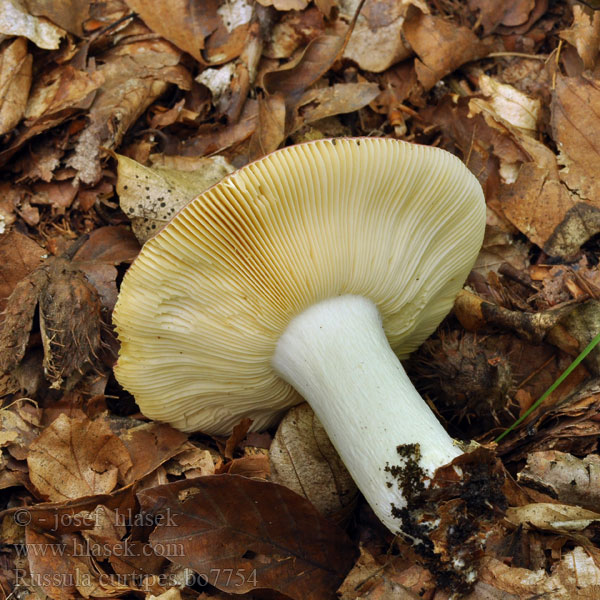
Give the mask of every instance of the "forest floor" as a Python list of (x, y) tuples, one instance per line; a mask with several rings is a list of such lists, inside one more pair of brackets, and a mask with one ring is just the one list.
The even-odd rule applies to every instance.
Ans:
[[(600, 7), (597, 1), (509, 0), (208, 0), (194, 3), (165, 0), (0, 0), (0, 369), (0, 593), (3, 598), (57, 600), (130, 596), (167, 600), (246, 597), (312, 600), (343, 598), (444, 600), (459, 592), (470, 599), (600, 599), (600, 350), (593, 350), (527, 419), (496, 444), (493, 440), (534, 404), (600, 331)], [(471, 558), (478, 579), (463, 586), (446, 580), (411, 544), (388, 533), (356, 491), (311, 411), (304, 404), (275, 429), (254, 434), (244, 419), (228, 439), (181, 432), (145, 418), (112, 373), (120, 349), (110, 320), (122, 277), (143, 243), (192, 198), (234, 170), (281, 147), (305, 141), (342, 136), (390, 137), (444, 148), (461, 158), (483, 186), (488, 208), (486, 234), (479, 258), (449, 317), (405, 365), (410, 376), (454, 438), (477, 441), (503, 479), (504, 500), (484, 532), (486, 546)], [(443, 556), (447, 539), (437, 539), (436, 551)]]

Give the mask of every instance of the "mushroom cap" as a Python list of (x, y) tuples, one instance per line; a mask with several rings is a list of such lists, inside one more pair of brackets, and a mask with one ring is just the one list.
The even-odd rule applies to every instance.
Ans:
[(243, 416), (252, 418), (255, 431), (271, 424), (283, 410), (303, 400), (297, 392), (274, 373), (271, 362), (278, 340), (292, 318), (316, 302), (346, 294), (365, 296), (377, 305), (389, 343), (401, 359), (419, 346), (434, 330), (449, 311), (476, 258), (483, 239), (486, 206), (479, 182), (456, 156), (440, 149), (384, 138), (341, 138), (320, 140), (284, 148), (238, 170), (194, 199), (161, 231), (147, 242), (124, 278), (113, 318), (122, 348), (115, 371), (118, 381), (134, 395), (144, 415), (184, 430), (226, 435)]

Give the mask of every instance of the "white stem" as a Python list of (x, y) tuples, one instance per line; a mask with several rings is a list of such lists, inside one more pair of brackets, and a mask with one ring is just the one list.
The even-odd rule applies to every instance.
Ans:
[(357, 485), (380, 520), (395, 534), (400, 530), (400, 523), (392, 514), (392, 507), (402, 508), (406, 505), (394, 479), (385, 466), (403, 465), (397, 451), (398, 445), (418, 443), (421, 451), (420, 467), (429, 475), (461, 454), (459, 450), (411, 383), (400, 362), (388, 344), (377, 308), (371, 301), (363, 297), (346, 295), (323, 301), (312, 306), (293, 319), (278, 341), (272, 364), (280, 376), (294, 387), (312, 407)]

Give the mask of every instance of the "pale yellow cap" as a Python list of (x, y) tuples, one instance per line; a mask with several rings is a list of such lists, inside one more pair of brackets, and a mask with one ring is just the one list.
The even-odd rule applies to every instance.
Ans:
[(187, 205), (158, 235), (148, 241), (125, 277), (113, 316), (122, 350), (115, 371), (118, 381), (134, 395), (144, 415), (184, 430), (226, 435), (243, 416), (254, 419), (253, 430), (270, 425), (283, 409), (302, 401), (295, 390), (275, 375), (270, 363), (278, 340), (292, 318), (316, 302), (348, 293), (368, 297), (378, 306), (389, 342), (401, 359), (418, 347), (447, 315), (481, 247), (485, 221), (485, 204), (480, 184), (459, 159), (444, 150), (381, 138), (345, 138), (315, 141), (282, 149), (231, 174)]

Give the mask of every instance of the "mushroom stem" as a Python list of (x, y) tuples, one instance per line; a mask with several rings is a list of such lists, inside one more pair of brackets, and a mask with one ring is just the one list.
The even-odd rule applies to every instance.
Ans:
[(406, 444), (419, 444), (421, 457), (419, 465), (429, 476), (462, 453), (441, 425), (429, 407), (413, 386), (387, 340), (378, 310), (373, 302), (361, 296), (346, 295), (318, 302), (294, 318), (279, 339), (272, 363), (279, 376), (292, 385), (311, 405), (357, 485), (380, 520), (395, 534), (401, 529), (401, 523), (393, 514), (393, 508), (402, 508), (407, 504), (387, 467), (403, 464), (396, 447)]

